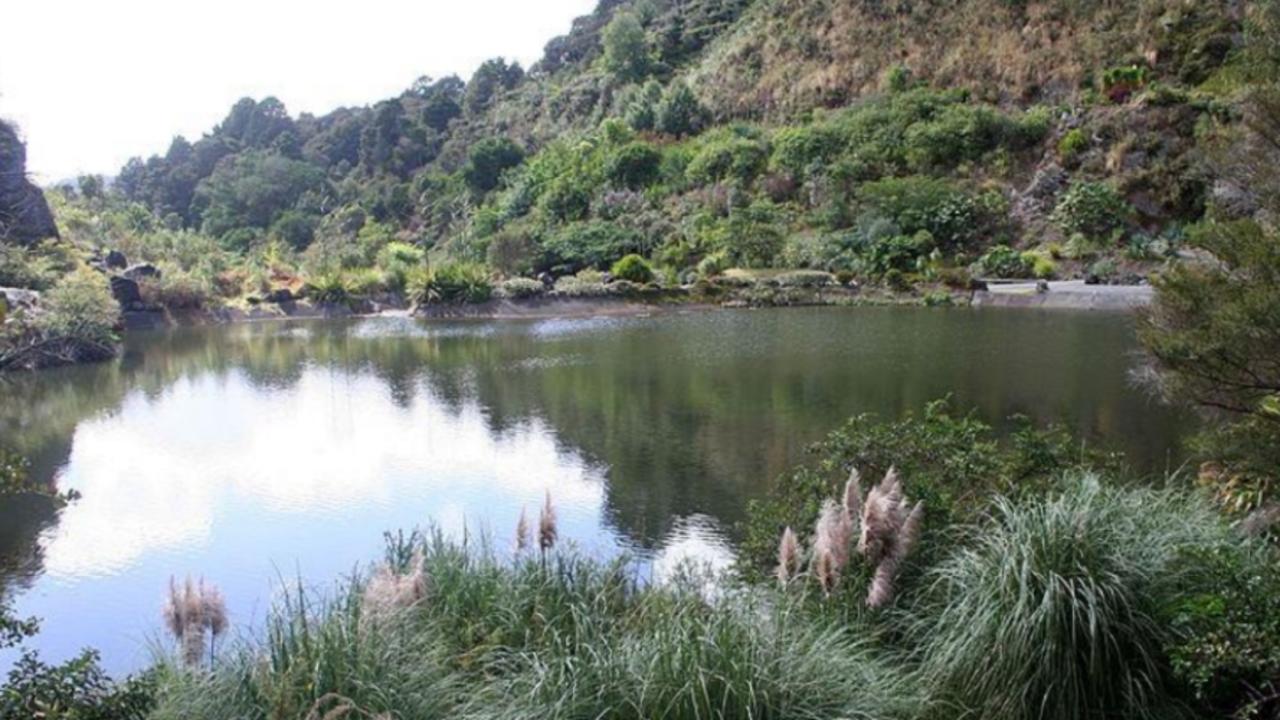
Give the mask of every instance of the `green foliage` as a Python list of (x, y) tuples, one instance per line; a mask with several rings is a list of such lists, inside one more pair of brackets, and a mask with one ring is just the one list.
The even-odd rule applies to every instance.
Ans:
[(679, 137), (697, 133), (703, 128), (707, 121), (707, 113), (690, 88), (683, 82), (675, 81), (666, 88), (654, 111), (654, 129), (662, 133)]
[(641, 80), (648, 70), (648, 51), (644, 29), (636, 15), (625, 9), (619, 9), (604, 29), (601, 36), (603, 51), (603, 64), (606, 70), (622, 82)]
[(949, 250), (962, 249), (975, 242), (984, 223), (983, 211), (973, 198), (946, 181), (920, 176), (913, 176), (905, 178), (890, 178), (863, 184), (858, 191), (860, 200), (866, 208), (893, 223), (901, 235), (914, 235), (922, 231), (928, 232), (938, 247)]
[(113, 345), (115, 339), (115, 328), (119, 320), (119, 306), (112, 295), (106, 280), (103, 276), (86, 268), (82, 268), (60, 280), (58, 284), (42, 298), (43, 312), (37, 316), (36, 325), (47, 337), (60, 338), (82, 343), (103, 346)]
[(546, 240), (543, 246), (543, 256), (536, 265), (535, 269), (541, 271), (551, 271), (557, 274), (573, 273), (585, 268), (605, 270), (614, 262), (628, 254), (646, 254), (647, 250), (643, 238), (634, 230), (611, 223), (592, 221), (570, 224)]
[(226, 236), (236, 230), (251, 228), (264, 231), (279, 219), (308, 193), (322, 191), (325, 180), (323, 171), (307, 163), (260, 152), (237, 154), (228, 162), (219, 164), (212, 174), (197, 186), (192, 206), (199, 211), (205, 233), (218, 237)]
[(982, 274), (997, 278), (1025, 278), (1036, 274), (1034, 261), (1021, 252), (1004, 245), (997, 245), (988, 250), (978, 261), (978, 268)]
[(60, 665), (51, 666), (41, 662), (35, 652), (24, 652), (9, 671), (5, 685), (0, 691), (0, 718), (40, 718), (48, 720), (142, 720), (148, 717), (155, 704), (155, 678), (151, 675), (128, 679), (122, 683), (114, 683), (98, 664), (98, 654), (88, 649), (78, 656)]
[(1240, 476), (1237, 481), (1247, 488), (1277, 481), (1275, 448), (1280, 446), (1280, 369), (1273, 360), (1280, 355), (1280, 245), (1273, 232), (1249, 221), (1207, 224), (1193, 233), (1191, 242), (1211, 255), (1213, 262), (1176, 264), (1155, 279), (1156, 301), (1143, 315), (1137, 332), (1152, 363), (1151, 380), (1167, 399), (1201, 408), (1222, 418), (1222, 427), (1203, 436), (1201, 448), (1207, 459), (1221, 459), (1227, 463), (1227, 476)]
[(1068, 237), (1079, 234), (1093, 241), (1109, 241), (1124, 228), (1132, 211), (1129, 205), (1110, 184), (1102, 182), (1076, 182), (1065, 192), (1052, 213), (1052, 219)]
[(839, 148), (841, 143), (834, 129), (823, 126), (802, 126), (784, 128), (776, 133), (773, 139), (773, 152), (771, 161), (774, 167), (797, 176), (806, 176), (830, 161)]
[(354, 292), (349, 279), (342, 272), (330, 270), (313, 275), (305, 287), (305, 295), (316, 303), (327, 305), (342, 305), (349, 302)]
[(1195, 549), (1181, 561), (1199, 568), (1204, 575), (1195, 588), (1163, 611), (1174, 633), (1167, 650), (1175, 677), (1191, 689), (1194, 700), (1213, 716), (1243, 719), (1273, 717), (1280, 704), (1280, 570), (1273, 550), (1243, 546)]
[(623, 257), (613, 264), (610, 271), (615, 278), (639, 284), (644, 284), (652, 281), (654, 277), (653, 269), (643, 257), (635, 254), (630, 254)]
[(377, 263), (383, 272), (386, 285), (391, 289), (402, 292), (407, 286), (408, 281), (415, 270), (424, 266), (427, 254), (420, 248), (414, 245), (397, 241), (388, 243), (379, 251)]
[(545, 294), (546, 288), (542, 282), (535, 279), (518, 277), (505, 280), (496, 288), (496, 294), (501, 297), (515, 299), (526, 299), (539, 297)]
[(464, 177), (469, 187), (479, 193), (485, 193), (496, 188), (503, 173), (508, 170), (521, 164), (524, 159), (524, 151), (510, 139), (505, 137), (492, 137), (479, 141), (471, 149), (467, 166), (464, 170)]
[(609, 157), (605, 169), (605, 175), (614, 186), (634, 190), (644, 189), (658, 179), (662, 157), (659, 151), (647, 143), (639, 142), (630, 142), (620, 148)]
[(426, 273), (410, 281), (409, 293), (414, 302), (419, 305), (436, 304), (476, 304), (486, 302), (493, 296), (493, 286), (488, 269), (481, 265), (469, 263), (449, 263), (433, 267)]
[(693, 157), (686, 170), (686, 177), (691, 184), (702, 185), (728, 180), (732, 180), (745, 185), (750, 183), (764, 170), (769, 156), (766, 146), (757, 140), (740, 137), (731, 137), (705, 143)]
[(925, 501), (929, 516), (921, 557), (927, 559), (932, 552), (933, 533), (953, 522), (975, 517), (993, 493), (1030, 494), (1045, 488), (1052, 478), (1066, 469), (1078, 467), (1110, 467), (1115, 461), (1109, 456), (1080, 449), (1061, 428), (1038, 429), (1017, 417), (1014, 431), (1003, 436), (973, 415), (958, 415), (947, 400), (930, 402), (921, 414), (887, 422), (871, 414), (858, 415), (807, 450), (814, 460), (781, 477), (767, 500), (750, 502), (740, 557), (742, 568), (751, 575), (772, 566), (778, 538), (785, 526), (803, 532), (812, 527), (824, 498), (834, 497), (852, 468), (858, 468), (865, 478), (877, 479), (892, 467), (899, 469), (907, 496)]
[(1143, 87), (1147, 84), (1151, 71), (1145, 66), (1132, 65), (1110, 68), (1104, 71), (1102, 78), (1103, 91), (1112, 102), (1122, 102), (1128, 99), (1134, 91)]
[(1065, 133), (1059, 141), (1057, 148), (1059, 157), (1065, 162), (1072, 162), (1089, 149), (1091, 143), (1088, 135), (1081, 128), (1074, 128)]
[(32, 248), (0, 242), (0, 287), (12, 287), (39, 290), (45, 290), (53, 286), (68, 267), (61, 251), (52, 244), (47, 242)]
[(624, 117), (627, 123), (636, 130), (647, 131), (656, 129), (656, 117), (657, 109), (662, 99), (663, 86), (655, 80), (650, 80), (641, 87), (633, 88), (624, 103)]
[(1113, 714), (1125, 717), (1166, 717), (1173, 709), (1163, 648), (1177, 636), (1158, 619), (1161, 610), (1175, 603), (1189, 585), (1198, 585), (1198, 567), (1185, 561), (1187, 552), (1212, 549), (1230, 542), (1227, 528), (1199, 499), (1167, 490), (1104, 487), (1095, 476), (1068, 477), (1061, 491), (1022, 500), (997, 499), (987, 520), (967, 531), (960, 548), (928, 573), (930, 591), (910, 635), (924, 659), (920, 675), (939, 707), (983, 717), (1070, 719)]
[(640, 586), (627, 560), (598, 563), (567, 550), (500, 558), (484, 544), (463, 546), (415, 534), (388, 535), (387, 563), (404, 572), (421, 552), (423, 574), (431, 579), (430, 599), (379, 620), (366, 604), (362, 577), (343, 583), (329, 600), (300, 589), (285, 593), (267, 618), (266, 631), (221, 657), (208, 675), (164, 667), (156, 720), (193, 717), (214, 720), (249, 717), (294, 718), (324, 712), (420, 718), (565, 718), (760, 718), (911, 717), (920, 701), (902, 676), (865, 639), (785, 597), (735, 595), (718, 601), (701, 595), (697, 575), (668, 584)]

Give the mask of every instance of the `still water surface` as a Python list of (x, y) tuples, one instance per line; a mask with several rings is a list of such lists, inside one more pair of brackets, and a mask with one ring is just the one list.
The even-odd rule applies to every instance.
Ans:
[(238, 625), (259, 623), (275, 586), (299, 576), (322, 585), (379, 555), (383, 530), (435, 524), (452, 535), (487, 533), (505, 549), (522, 505), (534, 512), (548, 489), (559, 507), (562, 536), (597, 555), (629, 550), (657, 576), (687, 556), (727, 565), (748, 499), (765, 494), (776, 476), (801, 458), (803, 449), (852, 414), (869, 411), (895, 418), (945, 394), (995, 424), (1015, 413), (1066, 424), (1079, 435), (1123, 449), (1136, 469), (1157, 472), (1175, 463), (1185, 423), (1127, 385), (1134, 344), (1130, 322), (1122, 316), (959, 309), (946, 311), (898, 308), (696, 312), (643, 318), (449, 323), (396, 318), (234, 325), (131, 335), (120, 361), (13, 377), (0, 387), (0, 442), (32, 459), (35, 476), (81, 492), (84, 498), (57, 513), (31, 497), (0, 502), (0, 587), (21, 614), (43, 617), (43, 631), (32, 644), (53, 660), (66, 658), (85, 645), (101, 649), (108, 669), (118, 673), (146, 663), (169, 576), (200, 575), (222, 587)]

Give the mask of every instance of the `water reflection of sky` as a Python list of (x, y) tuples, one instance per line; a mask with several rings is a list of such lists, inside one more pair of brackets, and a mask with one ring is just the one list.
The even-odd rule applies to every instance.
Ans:
[[(423, 386), (404, 407), (393, 402), (385, 383), (369, 375), (312, 366), (291, 387), (265, 390), (237, 372), (183, 379), (152, 398), (131, 392), (118, 410), (79, 425), (60, 485), (80, 490), (84, 498), (67, 508), (45, 539), (44, 574), (18, 601), (17, 611), (40, 614), (45, 623), (37, 645), (53, 657), (65, 657), (84, 645), (107, 648), (109, 666), (123, 668), (142, 660), (143, 638), (156, 628), (162, 593), (170, 574), (202, 576), (221, 586), (238, 621), (261, 617), (263, 592), (272, 580), (300, 575), (309, 580), (332, 579), (380, 555), (379, 530), (433, 524), (454, 537), (485, 533), (500, 550), (508, 547), (522, 506), (534, 518), (547, 490), (557, 506), (562, 535), (594, 555), (611, 554), (619, 539), (601, 522), (605, 471), (558, 442), (544, 422), (535, 418), (495, 434), (476, 403), (449, 408)], [(705, 555), (723, 566), (728, 549), (709, 519), (673, 533), (672, 554), (658, 553), (657, 573), (672, 565), (668, 558)], [(115, 652), (130, 647), (131, 659)]]

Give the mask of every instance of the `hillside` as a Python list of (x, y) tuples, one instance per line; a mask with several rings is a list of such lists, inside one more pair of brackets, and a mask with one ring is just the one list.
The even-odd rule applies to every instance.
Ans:
[[(489, 297), (465, 288), (505, 277), (609, 270), (625, 254), (641, 255), (667, 285), (711, 278), (732, 267), (822, 270), (849, 281), (895, 288), (968, 285), (968, 275), (1134, 281), (1178, 252), (1185, 228), (1203, 217), (1211, 179), (1198, 161), (1198, 146), (1232, 116), (1232, 86), (1219, 80), (1239, 41), (1247, 8), (1236, 1), (1143, 0), (1135, 3), (989, 0), (909, 2), (786, 0), (604, 0), (526, 70), (497, 58), (483, 64), (469, 80), (423, 78), (399, 96), (367, 106), (293, 118), (275, 98), (240, 100), (221, 124), (194, 142), (178, 137), (164, 155), (129, 161), (109, 193), (68, 191), (58, 201), (61, 224), (77, 245), (100, 257), (112, 248), (160, 265), (180, 288), (152, 293), (162, 305), (171, 295), (196, 304), (269, 294), (277, 286), (329, 288), (333, 297), (418, 289), (418, 299)], [(437, 267), (458, 261), (484, 265), (452, 272), (443, 289), (417, 270), (427, 257)]]

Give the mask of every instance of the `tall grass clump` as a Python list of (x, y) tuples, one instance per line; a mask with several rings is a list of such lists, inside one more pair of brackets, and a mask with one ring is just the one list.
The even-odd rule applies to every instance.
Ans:
[(1194, 580), (1196, 564), (1184, 562), (1190, 551), (1228, 542), (1225, 527), (1205, 504), (1183, 494), (1161, 490), (1105, 487), (1092, 475), (1074, 477), (1063, 491), (1018, 502), (997, 498), (986, 521), (974, 527), (964, 544), (930, 571), (931, 589), (911, 629), (922, 651), (920, 678), (934, 697), (938, 717), (1073, 719), (1093, 717), (1169, 717), (1168, 664), (1163, 653), (1171, 631), (1159, 616)]
[(578, 637), (560, 637), (549, 652), (519, 654), (512, 659), (510, 678), (490, 688), (491, 697), (479, 700), (489, 710), (477, 716), (502, 720), (592, 720), (596, 718), (684, 720), (878, 718), (910, 717), (916, 708), (913, 692), (851, 629), (817, 620), (787, 600), (737, 597), (709, 603), (692, 589), (678, 587), (649, 591), (620, 626), (595, 623)]
[(156, 720), (187, 718), (211, 720), (251, 718), (370, 717), (386, 712), (390, 717), (447, 718), (457, 701), (454, 678), (435, 634), (415, 625), (407, 614), (389, 622), (361, 622), (365, 591), (360, 582), (340, 584), (335, 594), (326, 598), (299, 585), (281, 596), (269, 614), (262, 634), (241, 639), (233, 647), (225, 648), (207, 673), (176, 661), (162, 660), (159, 705), (153, 716)]

